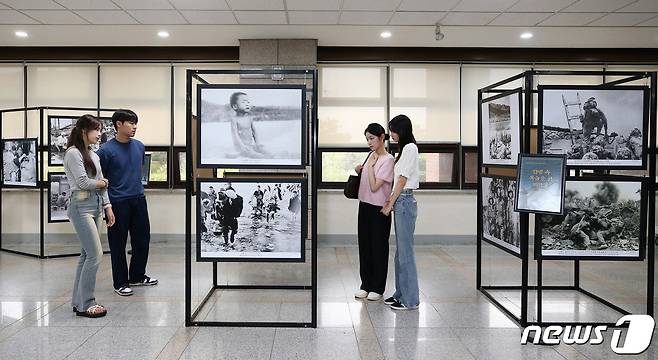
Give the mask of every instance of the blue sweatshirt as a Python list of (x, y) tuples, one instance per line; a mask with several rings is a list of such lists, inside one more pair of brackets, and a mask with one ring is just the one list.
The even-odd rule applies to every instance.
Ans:
[(99, 156), (103, 173), (109, 182), (108, 194), (112, 203), (140, 197), (144, 195), (144, 188), (141, 180), (142, 164), (144, 160), (145, 148), (141, 142), (135, 139), (131, 139), (126, 143), (122, 143), (113, 138), (101, 147), (96, 154)]

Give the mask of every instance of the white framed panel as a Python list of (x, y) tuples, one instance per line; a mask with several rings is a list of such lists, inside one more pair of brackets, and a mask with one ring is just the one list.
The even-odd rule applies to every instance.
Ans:
[(28, 78), (28, 106), (50, 106), (73, 107), (82, 107), (97, 108), (97, 103), (98, 86), (97, 69), (97, 64), (28, 64), (27, 68)]
[(459, 114), (460, 80), (460, 65), (391, 65), (390, 92), (390, 118), (402, 113), (409, 116), (413, 124), (415, 138), (420, 141), (449, 142), (459, 142), (460, 138)]
[(102, 65), (100, 77), (101, 108), (130, 109), (137, 114), (139, 120), (135, 138), (141, 141), (146, 145), (166, 145), (170, 144), (171, 118), (171, 98), (170, 87), (171, 79), (170, 66), (161, 64), (129, 65)]
[(381, 124), (385, 129), (387, 125), (386, 112), (385, 107), (329, 106), (318, 107), (319, 129), (319, 142), (321, 146), (362, 146), (367, 144), (365, 138), (364, 132), (368, 124), (375, 122)]

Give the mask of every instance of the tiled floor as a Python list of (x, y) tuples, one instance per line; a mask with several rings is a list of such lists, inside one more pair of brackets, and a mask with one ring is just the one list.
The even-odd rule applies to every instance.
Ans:
[[(75, 317), (70, 308), (69, 296), (76, 258), (40, 260), (0, 252), (0, 359), (333, 359), (603, 359), (616, 357), (609, 346), (611, 332), (606, 333), (606, 343), (602, 345), (564, 345), (554, 346), (520, 345), (521, 329), (475, 289), (475, 246), (418, 246), (416, 250), (421, 294), (421, 305), (418, 311), (394, 312), (380, 302), (357, 301), (351, 296), (359, 285), (357, 248), (353, 247), (327, 247), (318, 249), (318, 329), (184, 327), (184, 247), (154, 242), (151, 252), (148, 273), (160, 279), (160, 285), (150, 288), (137, 288), (134, 297), (119, 297), (112, 293), (109, 255), (105, 256), (98, 274), (97, 299), (109, 309), (108, 316), (99, 320)], [(301, 322), (310, 320), (310, 291), (217, 291), (200, 313), (203, 319), (229, 321), (288, 321)], [(646, 289), (646, 262), (622, 263), (581, 263), (581, 285), (633, 312), (645, 309)], [(309, 280), (309, 264), (252, 264), (220, 264), (218, 278), (221, 283), (302, 284)], [(585, 296), (569, 292), (544, 292), (544, 319), (559, 321), (581, 320), (596, 321), (615, 321), (620, 315)], [(483, 284), (512, 285), (520, 283), (520, 261), (494, 249), (484, 248)], [(571, 262), (545, 262), (544, 283), (569, 285), (574, 278)], [(194, 263), (193, 298), (199, 300), (212, 277), (210, 264)], [(520, 291), (499, 291), (495, 295), (514, 312), (520, 312)], [(653, 345), (646, 353), (631, 358), (653, 359), (658, 347)], [(394, 268), (390, 265), (388, 290), (392, 291)], [(534, 312), (536, 295), (529, 293), (529, 308)], [(535, 265), (531, 261), (530, 276), (532, 285), (536, 276)]]

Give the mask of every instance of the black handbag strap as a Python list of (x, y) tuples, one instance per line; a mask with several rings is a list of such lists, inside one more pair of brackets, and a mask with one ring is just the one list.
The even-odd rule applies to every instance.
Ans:
[(362, 167), (365, 166), (366, 163), (373, 152), (372, 150), (371, 152), (369, 152), (368, 156), (367, 156), (362, 165)]

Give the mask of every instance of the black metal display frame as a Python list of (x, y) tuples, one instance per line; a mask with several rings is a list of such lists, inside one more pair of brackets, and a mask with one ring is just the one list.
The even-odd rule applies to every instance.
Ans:
[[(45, 249), (45, 241), (44, 222), (48, 222), (45, 206), (50, 206), (46, 201), (48, 183), (47, 179), (43, 179), (45, 167), (48, 162), (44, 157), (49, 157), (49, 141), (43, 141), (43, 137), (49, 135), (49, 131), (44, 135), (44, 112), (53, 110), (58, 111), (76, 111), (94, 113), (99, 116), (101, 112), (113, 112), (117, 109), (108, 109), (97, 107), (93, 108), (77, 107), (43, 106), (36, 107), (28, 107), (5, 109), (0, 109), (0, 125), (3, 123), (3, 115), (9, 113), (23, 112), (26, 125), (28, 117), (27, 114), (30, 111), (39, 111), (39, 134), (36, 138), (42, 140), (37, 142), (38, 146), (37, 151), (37, 160), (41, 154), (41, 159), (38, 160), (37, 181), (37, 187), (29, 189), (39, 190), (39, 250), (38, 254), (5, 248), (2, 242), (2, 236), (0, 236), (0, 251), (42, 259), (46, 259), (79, 256), (81, 253), (50, 254), (46, 254)], [(15, 186), (4, 186), (0, 181), (0, 209), (2, 205), (2, 189), (15, 189)], [(27, 138), (27, 125), (23, 128), (24, 137)], [(2, 126), (0, 126), (0, 139), (3, 137)], [(104, 251), (103, 254), (109, 254), (109, 251)], [(1, 221), (0, 223), (0, 234), (1, 232)]]
[[(534, 76), (595, 76), (603, 78), (602, 87), (616, 86), (639, 80), (648, 80), (650, 84), (649, 119), (649, 133), (642, 136), (650, 136), (648, 147), (645, 143), (645, 153), (648, 157), (648, 165), (643, 168), (645, 176), (637, 177), (646, 182), (647, 210), (645, 215), (647, 220), (646, 263), (646, 314), (653, 316), (654, 312), (655, 242), (650, 240), (655, 238), (656, 164), (657, 153), (648, 149), (656, 149), (656, 113), (658, 77), (657, 72), (629, 71), (563, 71), (555, 70), (547, 71), (529, 70), (500, 81), (478, 90), (478, 123), (481, 118), (481, 107), (483, 94), (502, 93), (510, 90), (501, 88), (515, 81), (523, 80), (523, 97), (524, 117), (522, 140), (522, 152), (531, 153), (531, 129), (533, 122), (533, 95), (538, 93), (535, 83)], [(583, 288), (580, 283), (580, 259), (570, 260), (574, 262), (573, 283), (569, 285), (561, 285), (543, 286), (542, 281), (543, 262), (541, 258), (537, 260), (537, 285), (528, 285), (529, 261), (529, 213), (521, 213), (521, 285), (490, 285), (486, 286), (482, 284), (482, 222), (478, 221), (477, 235), (476, 274), (476, 287), (499, 309), (522, 327), (534, 325), (542, 326), (595, 325), (605, 325), (616, 328), (616, 323), (597, 322), (559, 321), (543, 321), (542, 310), (543, 304), (542, 291), (560, 290), (575, 291), (591, 298), (623, 315), (631, 314), (630, 312)], [(519, 316), (496, 299), (492, 291), (521, 291), (521, 311)], [(528, 291), (536, 291), (537, 300), (534, 318), (529, 318), (528, 309)], [(497, 166), (483, 167), (481, 134), (478, 134), (479, 149), (478, 154), (478, 167), (481, 173), (487, 173)], [(477, 216), (479, 220), (482, 215), (482, 188), (478, 184), (477, 197), (478, 205)], [(582, 168), (567, 166), (567, 171), (574, 170), (577, 176), (582, 176)], [(614, 81), (605, 81), (607, 76), (623, 77)]]
[[(186, 159), (185, 244), (185, 326), (251, 327), (317, 328), (317, 193), (319, 181), (317, 163), (318, 145), (317, 97), (318, 75), (317, 69), (308, 69), (214, 70), (186, 70)], [(311, 118), (310, 139), (306, 139), (303, 157), (306, 164), (306, 169), (299, 169), (298, 173), (304, 174), (311, 179), (310, 192), (311, 224), (310, 228), (311, 254), (309, 259), (311, 267), (311, 285), (235, 285), (231, 284), (223, 285), (218, 285), (218, 269), (217, 262), (212, 262), (213, 272), (213, 281), (208, 291), (199, 304), (193, 310), (192, 301), (192, 262), (195, 255), (192, 250), (192, 219), (194, 179), (192, 140), (192, 111), (193, 81), (193, 79), (208, 86), (209, 82), (203, 79), (202, 75), (234, 75), (252, 78), (269, 78), (274, 75), (286, 77), (287, 75), (307, 77), (312, 83)], [(311, 290), (311, 318), (309, 322), (266, 321), (208, 321), (196, 319), (216, 290)], [(307, 158), (310, 145), (311, 159)], [(285, 176), (295, 174), (286, 172)], [(290, 170), (284, 167), (280, 169)]]

